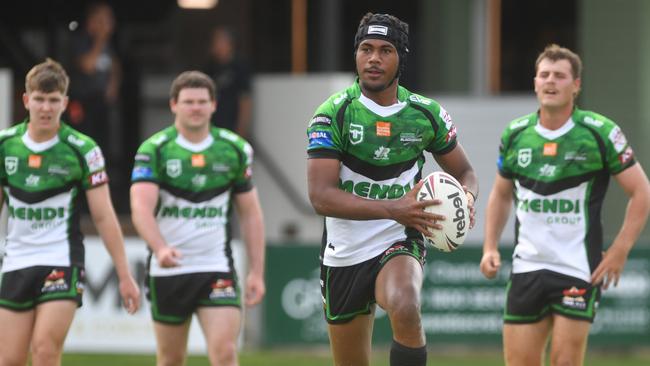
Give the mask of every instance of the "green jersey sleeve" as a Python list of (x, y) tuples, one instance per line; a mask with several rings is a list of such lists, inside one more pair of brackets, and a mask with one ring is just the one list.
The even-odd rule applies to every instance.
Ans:
[(82, 156), (81, 163), (82, 174), (81, 185), (85, 190), (97, 187), (108, 182), (108, 176), (106, 172), (106, 163), (101, 149), (92, 138), (80, 133), (63, 124), (60, 134), (60, 138), (64, 140), (66, 144), (76, 150)]
[(219, 136), (233, 144), (240, 157), (240, 164), (236, 172), (233, 182), (233, 193), (240, 193), (249, 191), (253, 188), (252, 177), (253, 173), (252, 171), (254, 152), (252, 146), (244, 139), (238, 135), (226, 129), (218, 129)]
[(146, 182), (159, 183), (158, 158), (158, 150), (161, 145), (169, 141), (170, 137), (167, 135), (166, 130), (164, 130), (155, 134), (140, 145), (136, 153), (131, 178), (132, 183), (139, 182)]
[(419, 110), (428, 117), (431, 123), (434, 131), (434, 137), (425, 149), (433, 154), (441, 155), (445, 154), (453, 150), (457, 144), (456, 128), (450, 114), (438, 103), (434, 100), (417, 94), (410, 94), (409, 99), (411, 106)]
[(605, 147), (605, 160), (606, 168), (611, 175), (615, 175), (621, 172), (635, 163), (634, 153), (626, 137), (620, 127), (614, 122), (606, 117), (593, 112), (584, 111), (583, 123), (589, 125), (600, 135)]
[(346, 92), (342, 92), (334, 95), (318, 107), (309, 123), (307, 130), (308, 144), (307, 150), (309, 158), (339, 158), (344, 149), (342, 135), (341, 126), (343, 126), (343, 116), (345, 108), (349, 103)]

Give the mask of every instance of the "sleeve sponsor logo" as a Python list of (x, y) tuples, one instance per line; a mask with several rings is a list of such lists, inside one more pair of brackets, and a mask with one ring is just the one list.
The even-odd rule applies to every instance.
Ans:
[(614, 148), (617, 153), (621, 153), (627, 145), (627, 141), (625, 136), (621, 130), (620, 127), (616, 126), (610, 133), (608, 137), (614, 146)]
[(523, 127), (527, 125), (529, 121), (529, 119), (523, 119), (523, 120), (515, 122), (512, 123), (509, 128), (511, 130), (517, 129)]
[(618, 156), (619, 161), (624, 165), (625, 164), (629, 162), (634, 156), (634, 154), (632, 148), (628, 146), (623, 152), (623, 153)]
[(93, 186), (99, 185), (107, 182), (108, 180), (108, 176), (106, 172), (104, 171), (100, 171), (90, 175), (89, 178), (90, 185)]
[(427, 105), (427, 106), (432, 104), (432, 100), (416, 94), (412, 94), (414, 95), (409, 96), (409, 100), (413, 102), (425, 105)]
[(453, 127), (453, 122), (451, 117), (449, 113), (442, 107), (440, 107), (440, 111), (439, 115), (441, 119), (445, 122), (445, 126), (447, 130), (451, 130)]
[(252, 147), (249, 143), (247, 143), (243, 146), (243, 150), (246, 156), (246, 163), (247, 165), (251, 165), (253, 162), (254, 151)]
[(333, 142), (331, 137), (331, 133), (327, 131), (313, 131), (308, 134), (309, 136), (309, 148), (326, 147), (333, 147)]
[(588, 124), (599, 128), (603, 126), (604, 123), (602, 121), (593, 119), (592, 117), (587, 116), (584, 118), (584, 122)]
[(105, 161), (100, 148), (96, 146), (87, 153), (85, 155), (85, 159), (89, 169), (91, 173), (104, 169), (105, 165)]
[(245, 171), (244, 173), (244, 177), (247, 179), (249, 179), (251, 178), (253, 174), (252, 167), (250, 166), (248, 166)]
[(332, 120), (328, 116), (324, 116), (320, 115), (319, 116), (315, 116), (311, 121), (310, 120), (309, 127), (311, 127), (315, 125), (327, 125), (327, 126), (331, 125)]
[(445, 142), (447, 143), (451, 141), (456, 138), (457, 132), (456, 127), (452, 125), (451, 129), (448, 132), (445, 138)]
[(131, 179), (131, 180), (135, 181), (136, 180), (153, 178), (153, 172), (151, 168), (149, 167), (139, 166), (135, 166), (132, 172)]
[(74, 135), (69, 135), (67, 138), (68, 142), (79, 147), (82, 147), (84, 144), (85, 146), (85, 141), (79, 138)]
[(147, 154), (141, 153), (139, 153), (135, 155), (135, 161), (143, 162), (147, 163), (151, 161), (151, 157)]

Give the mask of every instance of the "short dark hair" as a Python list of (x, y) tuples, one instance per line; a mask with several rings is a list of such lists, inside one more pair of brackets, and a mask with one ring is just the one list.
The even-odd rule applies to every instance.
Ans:
[(64, 68), (57, 62), (50, 58), (46, 58), (45, 61), (34, 66), (27, 74), (25, 80), (25, 87), (26, 93), (30, 93), (34, 91), (40, 91), (45, 93), (49, 93), (58, 91), (66, 96), (70, 80)]
[(177, 76), (172, 83), (170, 90), (170, 98), (177, 102), (180, 91), (187, 88), (206, 88), (208, 91), (212, 100), (215, 100), (216, 96), (216, 87), (214, 81), (209, 76), (202, 72), (193, 70), (194, 71), (185, 71)]
[(562, 47), (556, 44), (550, 44), (539, 54), (535, 64), (535, 72), (537, 72), (539, 65), (543, 59), (548, 59), (554, 62), (561, 60), (567, 60), (571, 65), (571, 69), (572, 75), (574, 79), (580, 79), (582, 70), (582, 62), (579, 56), (568, 48)]

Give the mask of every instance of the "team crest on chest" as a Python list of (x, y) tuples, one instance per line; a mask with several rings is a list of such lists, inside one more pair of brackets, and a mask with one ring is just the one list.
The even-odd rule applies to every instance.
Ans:
[(518, 154), (518, 165), (523, 168), (527, 167), (531, 163), (532, 159), (532, 149), (530, 148), (526, 148), (522, 149), (519, 149)]
[(13, 175), (17, 171), (18, 163), (18, 157), (8, 156), (4, 160), (6, 173), (9, 175)]
[(364, 129), (362, 125), (351, 123), (349, 126), (349, 141), (354, 145), (355, 145), (362, 142), (363, 141), (364, 133)]
[(181, 175), (182, 173), (181, 159), (171, 159), (167, 160), (166, 167), (166, 172), (169, 177), (175, 178)]

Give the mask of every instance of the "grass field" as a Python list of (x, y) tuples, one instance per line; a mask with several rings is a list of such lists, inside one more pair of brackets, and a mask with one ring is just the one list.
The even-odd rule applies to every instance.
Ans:
[[(285, 351), (276, 350), (260, 352), (243, 352), (240, 357), (240, 366), (332, 366), (331, 358), (327, 352), (322, 350), (294, 351)], [(151, 355), (85, 354), (65, 354), (63, 360), (63, 366), (116, 366), (138, 366), (155, 365), (155, 357)], [(460, 349), (453, 352), (438, 352), (430, 349), (428, 365), (437, 366), (503, 366), (502, 356), (496, 351), (474, 352), (467, 354)], [(620, 351), (615, 353), (609, 353), (601, 352), (588, 354), (585, 365), (594, 366), (650, 366), (650, 352), (630, 352)], [(372, 366), (388, 366), (388, 354), (384, 352), (378, 352), (373, 355)], [(192, 356), (188, 359), (187, 366), (210, 366), (207, 357)]]

